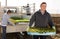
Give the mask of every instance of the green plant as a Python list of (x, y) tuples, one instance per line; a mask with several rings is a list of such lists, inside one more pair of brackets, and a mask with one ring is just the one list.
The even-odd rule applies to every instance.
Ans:
[(19, 20), (24, 19), (22, 17), (14, 16), (10, 18), (14, 20)]

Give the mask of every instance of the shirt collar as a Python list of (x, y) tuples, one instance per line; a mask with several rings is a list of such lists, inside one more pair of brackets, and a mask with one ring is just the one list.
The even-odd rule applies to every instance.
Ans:
[[(40, 13), (38, 14), (42, 14), (40, 8), (38, 12)], [(48, 12), (45, 10), (44, 14), (46, 14)]]

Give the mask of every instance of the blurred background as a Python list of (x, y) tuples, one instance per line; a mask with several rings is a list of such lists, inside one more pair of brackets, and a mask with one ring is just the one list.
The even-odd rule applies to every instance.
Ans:
[[(59, 37), (60, 33), (60, 0), (0, 0), (0, 23), (1, 21), (2, 15), (8, 11), (6, 10), (11, 10), (12, 12), (11, 17), (16, 16), (21, 18), (22, 20), (22, 18), (27, 20), (28, 22), (21, 22), (23, 23), (19, 22), (21, 23), (20, 26), (25, 26), (23, 27), (28, 26), (28, 24), (31, 17), (34, 13), (35, 12), (40, 9), (40, 5), (42, 2), (46, 2), (47, 4), (47, 11), (51, 14), (53, 22), (54, 22), (56, 28), (56, 32), (58, 35), (57, 36), (53, 36), (54, 39), (59, 39), (60, 35)], [(17, 39), (15, 36), (16, 33), (15, 33), (13, 38), (12, 37), (11, 35), (13, 35), (11, 34), (9, 35), (8, 33), (8, 37), (9, 39)], [(28, 12), (28, 13), (27, 14), (27, 12)], [(25, 25), (25, 23), (26, 23), (26, 24)]]
[[(59, 9), (60, 5), (59, 3), (60, 1), (58, 0), (0, 0), (0, 6), (3, 7), (7, 7), (5, 6), (10, 7), (18, 7), (20, 12), (22, 10), (20, 9), (22, 6), (26, 6), (28, 3), (31, 9), (32, 9), (34, 5), (35, 7), (35, 11), (39, 10), (40, 6), (39, 8), (41, 2), (46, 2), (47, 4), (47, 8), (48, 12), (50, 12), (52, 14), (59, 14), (60, 12), (60, 7)], [(32, 13), (32, 10), (31, 11)]]

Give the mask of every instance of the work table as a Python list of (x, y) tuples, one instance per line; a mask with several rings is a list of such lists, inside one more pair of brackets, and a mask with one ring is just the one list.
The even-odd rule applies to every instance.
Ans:
[[(28, 26), (28, 23), (23, 24), (24, 23), (19, 24), (14, 26), (8, 25), (6, 31), (8, 33), (20, 32), (26, 31)], [(0, 29), (1, 31), (0, 32), (2, 32), (2, 29), (0, 25)]]

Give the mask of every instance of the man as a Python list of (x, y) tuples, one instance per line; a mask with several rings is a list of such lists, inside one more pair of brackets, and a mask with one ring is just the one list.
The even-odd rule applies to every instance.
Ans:
[(12, 13), (11, 12), (9, 9), (6, 14), (5, 12), (4, 15), (3, 15), (1, 24), (2, 28), (2, 39), (6, 39), (6, 27), (9, 21), (10, 16), (8, 16)]
[[(35, 23), (34, 27), (47, 28), (49, 24), (50, 28), (52, 28), (53, 27), (55, 29), (53, 26), (54, 26), (54, 25), (51, 18), (50, 14), (46, 11), (46, 6), (47, 6), (46, 2), (42, 2), (40, 6), (41, 9), (34, 13), (31, 18), (30, 21), (30, 22), (29, 26), (31, 27), (33, 23)], [(46, 36), (44, 36), (38, 35), (40, 36), (35, 35), (33, 37), (34, 39), (38, 39), (40, 37), (40, 39), (46, 39)]]
[(30, 10), (29, 4), (27, 4), (26, 9), (26, 11), (27, 15), (31, 15)]
[(23, 9), (26, 10), (26, 15), (31, 15), (30, 8), (29, 4), (26, 5), (28, 6), (23, 6)]

